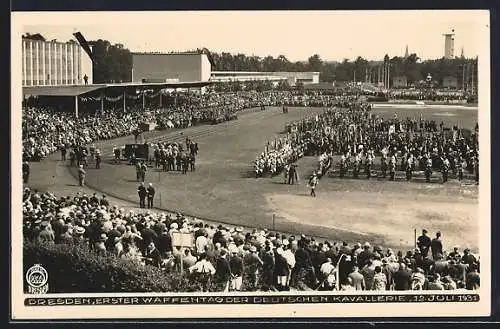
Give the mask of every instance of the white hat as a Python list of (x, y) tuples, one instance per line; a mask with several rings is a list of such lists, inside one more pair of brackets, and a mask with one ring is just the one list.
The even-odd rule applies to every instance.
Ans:
[(176, 223), (172, 223), (170, 226), (170, 228), (175, 229), (179, 228), (178, 227), (178, 224)]

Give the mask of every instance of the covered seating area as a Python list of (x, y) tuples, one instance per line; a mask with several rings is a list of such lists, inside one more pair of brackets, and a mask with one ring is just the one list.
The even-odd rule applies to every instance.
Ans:
[(104, 105), (105, 101), (116, 103), (122, 101), (121, 106), (125, 112), (127, 108), (127, 100), (138, 100), (142, 97), (142, 107), (146, 108), (146, 98), (150, 99), (158, 97), (160, 107), (164, 96), (164, 91), (169, 89), (176, 91), (179, 89), (189, 91), (193, 90), (198, 90), (212, 83), (208, 81), (197, 81), (195, 82), (155, 83), (125, 83), (103, 84), (84, 85), (62, 86), (33, 86), (23, 87), (23, 98), (32, 97), (42, 98), (48, 102), (53, 101), (70, 105), (73, 110), (76, 117), (79, 115), (79, 107), (83, 101), (100, 101), (100, 111), (104, 112)]

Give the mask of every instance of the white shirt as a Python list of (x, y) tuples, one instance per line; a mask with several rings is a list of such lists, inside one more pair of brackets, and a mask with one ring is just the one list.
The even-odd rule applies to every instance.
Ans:
[(288, 250), (285, 250), (282, 256), (285, 258), (288, 264), (292, 268), (294, 267), (296, 262), (294, 254), (290, 249), (286, 249)]
[(333, 284), (335, 282), (335, 278), (336, 274), (335, 267), (332, 263), (328, 262), (325, 263), (320, 266), (320, 270), (326, 277), (327, 275), (327, 281), (331, 284)]
[(205, 250), (205, 248), (208, 244), (208, 239), (204, 236), (198, 236), (195, 243), (197, 252), (199, 253), (203, 253)]
[(209, 273), (213, 275), (214, 275), (216, 271), (214, 267), (211, 263), (206, 260), (200, 260), (194, 265), (189, 268), (190, 273), (191, 272), (204, 273)]

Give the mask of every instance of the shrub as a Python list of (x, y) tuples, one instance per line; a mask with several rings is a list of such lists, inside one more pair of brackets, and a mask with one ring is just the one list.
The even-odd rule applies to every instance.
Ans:
[[(128, 261), (109, 256), (105, 257), (92, 252), (82, 245), (75, 245), (55, 244), (49, 245), (25, 241), (23, 250), (24, 260), (24, 274), (34, 264), (41, 264), (48, 272), (49, 293), (54, 293), (129, 292), (164, 292), (191, 291), (188, 278), (177, 273), (168, 273), (149, 266), (140, 266)], [(26, 282), (24, 290), (27, 291)]]
[[(85, 245), (51, 244), (42, 244), (25, 240), (23, 247), (23, 254), (24, 274), (33, 264), (40, 264), (46, 269), (48, 276), (49, 293), (91, 293), (122, 292), (193, 292), (201, 290), (201, 285), (197, 277), (187, 274), (183, 275), (178, 272), (167, 272), (151, 266), (139, 266), (135, 263), (112, 256), (103, 256), (91, 251)], [(222, 292), (222, 284), (210, 280), (205, 289), (212, 292)], [(248, 277), (244, 276), (243, 283), (243, 291), (252, 291)], [(308, 290), (300, 278), (293, 286), (299, 290)], [(262, 282), (258, 282), (256, 287), (259, 291), (262, 287)], [(27, 283), (24, 279), (24, 292), (28, 291)]]

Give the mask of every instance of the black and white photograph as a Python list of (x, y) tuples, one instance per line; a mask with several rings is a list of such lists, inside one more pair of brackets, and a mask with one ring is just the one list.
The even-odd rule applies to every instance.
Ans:
[(438, 10), (374, 11), (206, 11), (122, 12), (13, 12), (11, 25), (12, 149), (11, 282), (13, 319), (57, 319), (237, 317), (279, 317), (332, 316), (373, 317), (490, 315), (490, 282), (490, 36), (488, 11)]

